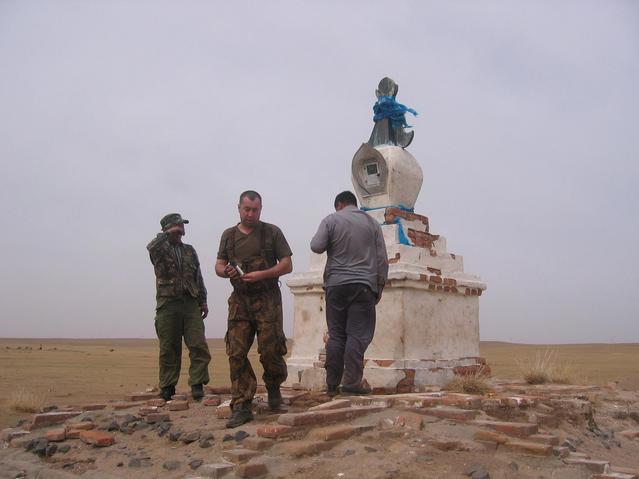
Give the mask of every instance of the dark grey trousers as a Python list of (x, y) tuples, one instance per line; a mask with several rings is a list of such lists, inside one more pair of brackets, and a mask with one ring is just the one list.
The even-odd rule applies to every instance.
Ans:
[(326, 288), (326, 315), (329, 337), (326, 349), (326, 359), (325, 366), (327, 373), (327, 385), (359, 386), (362, 379), (364, 354), (373, 338), (376, 321), (376, 314), (375, 310), (376, 296), (366, 284), (352, 283)]

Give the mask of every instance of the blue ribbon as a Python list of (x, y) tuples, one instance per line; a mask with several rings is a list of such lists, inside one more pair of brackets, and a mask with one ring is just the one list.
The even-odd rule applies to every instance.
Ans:
[(376, 122), (385, 118), (389, 118), (394, 129), (405, 128), (410, 128), (411, 126), (407, 124), (405, 117), (405, 113), (410, 113), (417, 117), (418, 114), (415, 110), (397, 102), (394, 97), (384, 96), (380, 96), (373, 107), (374, 115), (374, 121)]

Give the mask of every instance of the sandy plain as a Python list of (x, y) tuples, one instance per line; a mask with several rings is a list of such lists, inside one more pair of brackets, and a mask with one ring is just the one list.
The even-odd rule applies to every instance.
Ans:
[[(16, 390), (37, 396), (44, 405), (73, 405), (122, 399), (123, 395), (157, 385), (157, 341), (152, 339), (0, 339), (0, 428), (12, 425), (25, 414), (10, 410), (9, 403)], [(521, 378), (520, 366), (550, 351), (556, 362), (568, 365), (573, 383), (601, 385), (617, 380), (620, 389), (639, 390), (639, 344), (528, 345), (497, 342), (482, 342), (480, 347), (482, 356), (488, 361), (494, 377), (505, 379)], [(211, 385), (219, 386), (228, 385), (228, 368), (223, 339), (209, 339), (209, 345), (212, 355), (212, 363), (210, 367)], [(188, 354), (185, 348), (183, 352), (183, 367), (178, 389), (187, 391)], [(251, 360), (258, 377), (262, 374), (256, 351), (252, 351)]]

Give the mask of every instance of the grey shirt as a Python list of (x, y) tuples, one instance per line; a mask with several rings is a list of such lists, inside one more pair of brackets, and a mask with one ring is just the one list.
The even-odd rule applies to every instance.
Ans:
[(320, 254), (327, 251), (327, 261), (324, 274), (324, 286), (327, 287), (351, 283), (363, 283), (369, 285), (375, 293), (380, 293), (383, 288), (388, 276), (388, 264), (386, 248), (381, 228), (379, 224), (365, 212), (352, 205), (348, 205), (342, 209), (324, 218), (311, 242), (311, 251)]

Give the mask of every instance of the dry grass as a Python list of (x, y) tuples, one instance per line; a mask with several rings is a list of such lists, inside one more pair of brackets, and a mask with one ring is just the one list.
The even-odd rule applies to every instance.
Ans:
[(29, 391), (23, 388), (17, 390), (12, 392), (8, 400), (8, 405), (9, 409), (15, 412), (32, 413), (37, 413), (41, 412), (45, 404), (45, 396)]
[(456, 377), (444, 386), (444, 390), (468, 394), (485, 395), (494, 391), (491, 387), (486, 380), (489, 376), (489, 371), (482, 366), (474, 372), (472, 373)]
[(535, 357), (527, 360), (517, 361), (517, 365), (525, 381), (529, 384), (543, 384), (547, 383), (564, 384), (570, 384), (573, 382), (572, 377), (572, 368), (570, 364), (566, 363), (559, 363), (555, 356), (554, 351), (548, 349), (543, 352), (538, 351)]

